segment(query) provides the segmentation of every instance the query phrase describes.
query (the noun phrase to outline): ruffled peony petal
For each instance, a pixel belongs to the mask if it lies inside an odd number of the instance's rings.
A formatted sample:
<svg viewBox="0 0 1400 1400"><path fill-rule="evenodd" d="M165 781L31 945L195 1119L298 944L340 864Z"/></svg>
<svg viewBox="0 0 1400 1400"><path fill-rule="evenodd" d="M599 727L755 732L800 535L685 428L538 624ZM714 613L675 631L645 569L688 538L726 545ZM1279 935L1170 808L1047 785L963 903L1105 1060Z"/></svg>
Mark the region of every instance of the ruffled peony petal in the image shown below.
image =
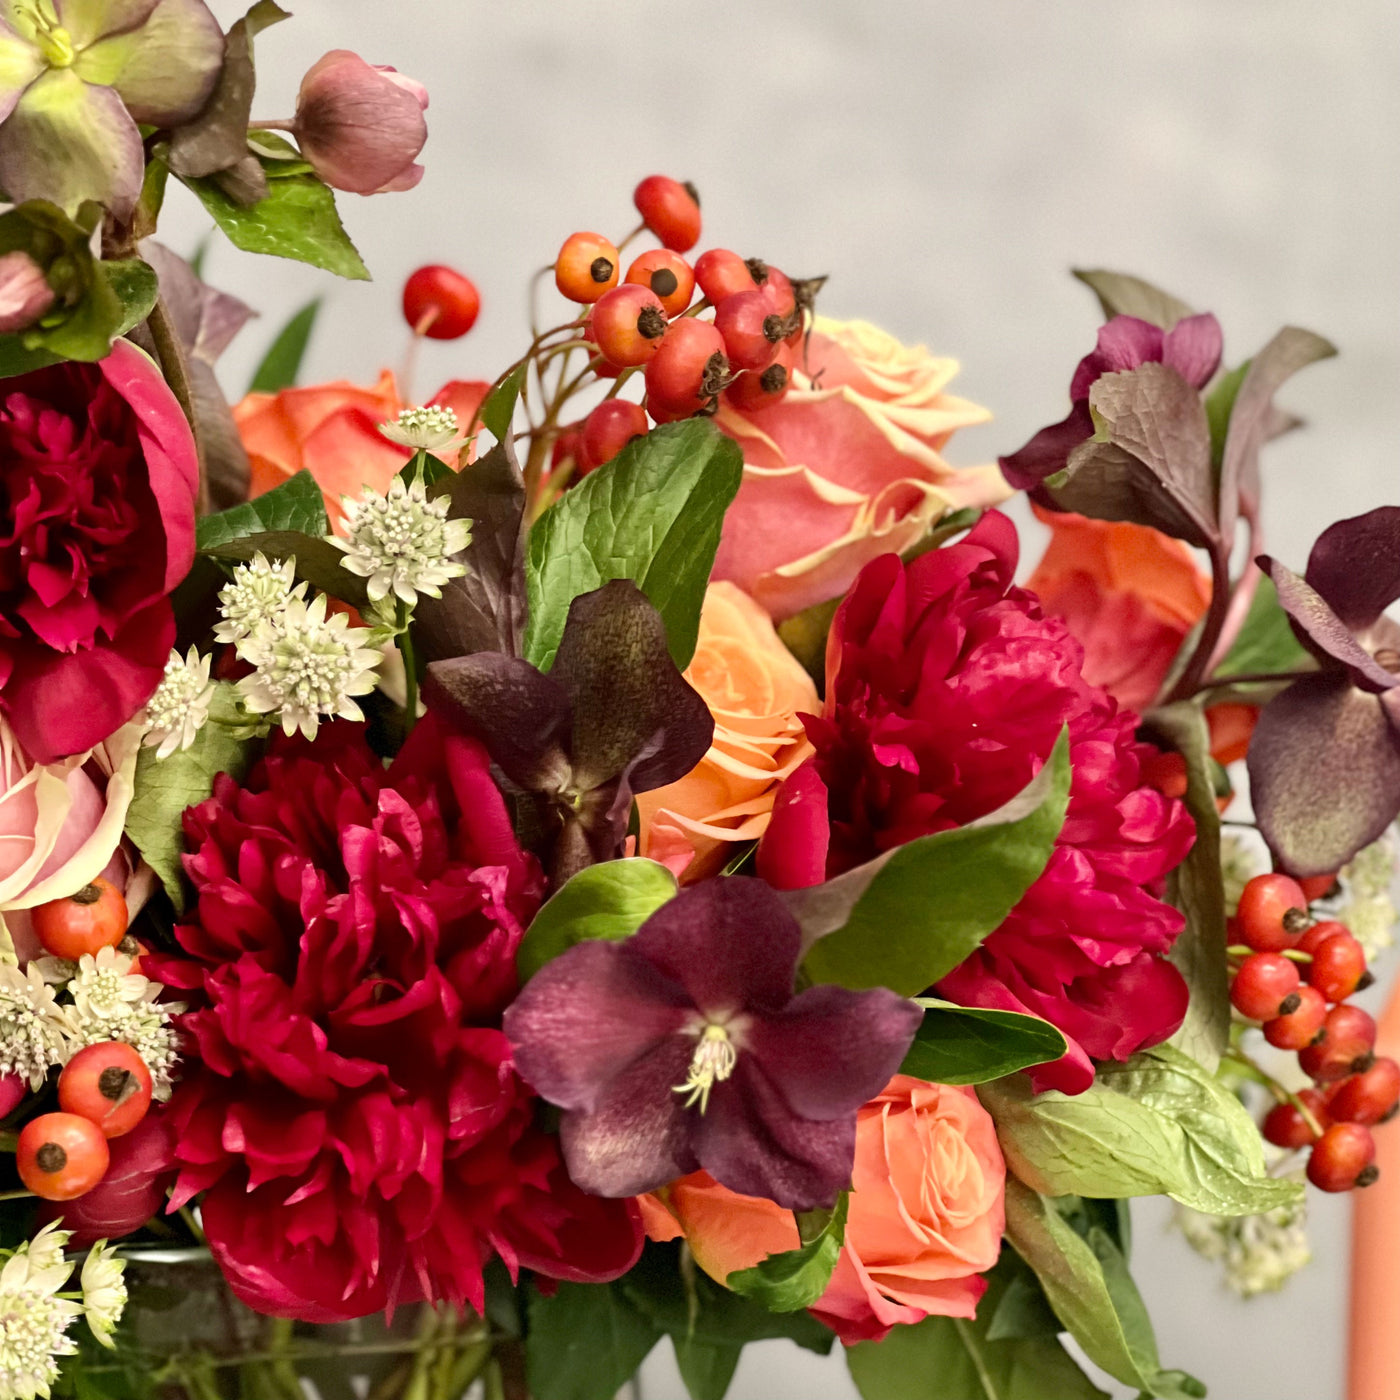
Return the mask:
<svg viewBox="0 0 1400 1400"><path fill-rule="evenodd" d="M128 220L139 193L144 170L144 151L136 123L114 90L85 83L72 69L51 69L28 87L0 129L0 184L12 200L47 199L73 216L84 201L93 200L105 206L118 220Z"/></svg>
<svg viewBox="0 0 1400 1400"><path fill-rule="evenodd" d="M757 872L767 883L780 890L805 888L822 882L825 876L830 835L827 789L815 762L810 760L796 770L779 790L768 827L760 839L756 863Z"/></svg>

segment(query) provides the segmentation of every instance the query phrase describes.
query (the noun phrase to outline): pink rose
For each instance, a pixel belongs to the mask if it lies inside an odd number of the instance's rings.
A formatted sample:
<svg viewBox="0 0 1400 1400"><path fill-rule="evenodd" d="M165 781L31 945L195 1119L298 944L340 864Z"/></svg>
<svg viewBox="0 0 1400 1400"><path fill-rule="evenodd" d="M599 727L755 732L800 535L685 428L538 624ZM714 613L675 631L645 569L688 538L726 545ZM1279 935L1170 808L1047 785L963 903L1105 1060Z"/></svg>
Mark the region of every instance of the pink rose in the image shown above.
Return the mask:
<svg viewBox="0 0 1400 1400"><path fill-rule="evenodd" d="M779 620L844 592L864 565L882 553L901 552L918 541L941 514L958 507L994 505L1010 493L995 464L956 471L940 454L954 430L989 420L987 410L943 391L958 369L956 361L931 356L923 346L906 347L867 322L841 323L818 318L802 364L794 372L790 392L773 406L745 413L722 401L716 422L744 448L745 472L739 495L727 515L713 578L733 580Z"/></svg>
<svg viewBox="0 0 1400 1400"><path fill-rule="evenodd" d="M22 964L41 950L32 932L28 911L39 904L73 893L103 874L125 889L129 866L120 849L124 823L132 797L141 730L136 725L125 726L94 750L47 765L36 764L23 749L10 725L0 715L0 940L6 933Z"/></svg>
<svg viewBox="0 0 1400 1400"><path fill-rule="evenodd" d="M812 1310L847 1343L880 1339L896 1324L917 1322L930 1315L972 1318L987 1282L980 1275L995 1264L1000 1250L1004 1218L1005 1165L992 1119L970 1088L942 1086L897 1074L877 1098L860 1110L846 1241L826 1291Z"/></svg>
<svg viewBox="0 0 1400 1400"><path fill-rule="evenodd" d="M150 359L128 342L120 340L99 364L63 363L4 381L0 393L0 496L8 505L0 524L0 709L33 762L43 764L89 750L131 719L159 683L176 632L170 595L193 561L198 464L193 439L179 405Z"/></svg>
<svg viewBox="0 0 1400 1400"><path fill-rule="evenodd" d="M411 189L422 179L423 167L414 163L428 136L424 113L429 103L426 88L388 67L372 66L351 51L335 50L322 57L307 73L301 83L293 128L303 154L323 180L337 189L364 195Z"/></svg>

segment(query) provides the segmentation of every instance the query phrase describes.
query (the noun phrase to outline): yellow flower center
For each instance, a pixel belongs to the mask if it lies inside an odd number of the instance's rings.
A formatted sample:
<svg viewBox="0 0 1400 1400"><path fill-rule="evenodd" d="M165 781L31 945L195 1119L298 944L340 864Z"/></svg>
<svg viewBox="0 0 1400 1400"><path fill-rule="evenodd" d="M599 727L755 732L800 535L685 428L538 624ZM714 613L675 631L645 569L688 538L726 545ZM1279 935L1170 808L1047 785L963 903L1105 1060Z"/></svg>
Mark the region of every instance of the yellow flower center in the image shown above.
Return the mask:
<svg viewBox="0 0 1400 1400"><path fill-rule="evenodd" d="M61 69L70 67L77 57L70 33L60 24L51 0L22 0L15 10L15 17L22 30L28 30L28 35L39 49L50 68Z"/></svg>
<svg viewBox="0 0 1400 1400"><path fill-rule="evenodd" d="M689 1108L698 1104L702 1116L707 1109L709 1096L714 1084L728 1079L733 1072L737 1059L737 1051L726 1028L720 1024L708 1023L699 1037L684 1085L673 1086L673 1092L688 1095L682 1107Z"/></svg>

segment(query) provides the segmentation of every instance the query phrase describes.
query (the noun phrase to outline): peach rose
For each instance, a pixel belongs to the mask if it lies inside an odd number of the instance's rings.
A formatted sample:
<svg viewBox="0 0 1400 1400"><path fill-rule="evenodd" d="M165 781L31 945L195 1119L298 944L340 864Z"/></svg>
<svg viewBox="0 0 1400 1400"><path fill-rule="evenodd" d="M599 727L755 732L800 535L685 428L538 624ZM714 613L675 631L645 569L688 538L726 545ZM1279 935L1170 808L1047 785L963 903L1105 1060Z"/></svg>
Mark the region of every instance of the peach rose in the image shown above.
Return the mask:
<svg viewBox="0 0 1400 1400"><path fill-rule="evenodd" d="M0 715L0 960L9 961L12 954L22 963L39 951L27 911L39 904L70 895L103 874L125 889L131 866L121 848L123 828L133 794L141 727L130 723L89 752L46 765L34 764Z"/></svg>
<svg viewBox="0 0 1400 1400"><path fill-rule="evenodd" d="M338 528L343 519L339 497L356 495L365 484L383 492L413 453L385 439L378 430L381 424L395 419L404 407L392 372L385 370L373 388L363 388L344 381L247 395L232 411L250 461L250 496L257 497L274 488L302 469L308 469L322 489L332 526ZM490 385L479 381L451 381L428 403L453 409L464 432Z"/></svg>
<svg viewBox="0 0 1400 1400"><path fill-rule="evenodd" d="M812 680L780 640L766 612L731 582L711 583L703 604L697 648L685 677L707 703L716 722L713 743L702 761L678 782L637 796L641 819L640 854L665 863L688 882L716 874L740 843L756 840L767 827L779 785L813 752L797 713L816 713L821 706Z"/></svg>
<svg viewBox="0 0 1400 1400"><path fill-rule="evenodd" d="M985 1286L984 1274L998 1258L1004 1222L1005 1165L992 1121L970 1088L939 1086L898 1074L858 1115L855 1163L844 1245L828 1287L812 1311L847 1343L881 1338L896 1324L916 1322L929 1315L972 1317ZM794 1217L770 1201L737 1195L700 1173L680 1179L643 1203L643 1219L653 1239L684 1235L698 1265L718 1281L773 1254L799 1247Z"/></svg>
<svg viewBox="0 0 1400 1400"><path fill-rule="evenodd" d="M1038 517L1052 529L1052 540L1026 586L1039 595L1047 613L1062 619L1085 650L1084 679L1108 690L1123 706L1140 711L1152 702L1186 636L1204 613L1210 601L1210 586L1187 545L1142 525L1091 519L1075 514L1035 510Z"/></svg>
<svg viewBox="0 0 1400 1400"><path fill-rule="evenodd" d="M940 515L956 507L993 505L1011 493L995 463L957 471L940 454L954 430L989 420L987 410L942 391L958 370L956 360L932 357L923 346L907 347L870 324L817 318L804 363L793 375L793 387L777 405L744 413L722 402L716 422L743 446L745 461L744 481L727 517L713 577L735 581L779 620L844 593L861 568L879 554L903 551L917 542Z"/></svg>

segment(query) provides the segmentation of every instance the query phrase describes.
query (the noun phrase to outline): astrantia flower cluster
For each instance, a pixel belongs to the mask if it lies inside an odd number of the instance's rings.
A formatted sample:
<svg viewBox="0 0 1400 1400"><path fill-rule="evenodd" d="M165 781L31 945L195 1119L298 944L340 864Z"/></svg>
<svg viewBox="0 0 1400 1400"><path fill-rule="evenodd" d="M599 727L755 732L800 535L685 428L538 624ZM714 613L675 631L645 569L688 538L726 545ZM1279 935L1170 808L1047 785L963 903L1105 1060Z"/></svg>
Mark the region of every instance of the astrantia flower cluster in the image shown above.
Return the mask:
<svg viewBox="0 0 1400 1400"><path fill-rule="evenodd" d="M241 786L222 776L211 799L187 814L188 870L198 896L191 918L176 930L182 956L160 962L160 976L189 993L187 1069L170 1107L180 1169L175 1204L204 1191L203 1220L211 1247L238 1295L263 1312L323 1321L357 1316L425 1297L483 1306L482 1270L493 1257L566 1278L611 1278L634 1263L641 1238L631 1206L585 1197L566 1176L555 1140L535 1127L533 1097L514 1072L499 1016L516 991L515 949L540 897L539 867L517 845L482 749L470 740L444 736L429 718L386 772L355 729L329 728L311 746L297 740L274 751Z"/></svg>
<svg viewBox="0 0 1400 1400"><path fill-rule="evenodd" d="M1014 529L1004 516L990 512L963 542L927 553L907 567L890 555L866 567L833 623L824 712L807 727L818 752L804 776L802 806L776 815L765 841L760 868L781 885L813 884L917 836L966 824L996 809L1025 787L1049 755L1062 726L1068 726L1074 776L1069 813L1050 864L1005 922L940 985L940 993L964 1004L1030 1012L1053 1022L1071 1039L1069 1054L1032 1072L1038 1085L1077 1093L1093 1082L1092 1058L1121 1059L1172 1034L1184 1015L1188 993L1179 972L1162 958L1182 928L1182 915L1160 899L1163 879L1191 847L1194 827L1181 804L1142 784L1141 764L1152 749L1134 740L1135 717L1082 678L1082 650L1059 621L1044 617L1034 596L1011 585L1018 550ZM815 805L830 842L812 841L806 810Z"/></svg>
<svg viewBox="0 0 1400 1400"><path fill-rule="evenodd" d="M185 657L172 650L161 681L144 712L144 721L148 728L143 740L144 746L156 748L157 756L162 759L177 751L189 749L199 731L208 720L209 708L215 688L210 678L211 655L201 656L193 645Z"/></svg>

